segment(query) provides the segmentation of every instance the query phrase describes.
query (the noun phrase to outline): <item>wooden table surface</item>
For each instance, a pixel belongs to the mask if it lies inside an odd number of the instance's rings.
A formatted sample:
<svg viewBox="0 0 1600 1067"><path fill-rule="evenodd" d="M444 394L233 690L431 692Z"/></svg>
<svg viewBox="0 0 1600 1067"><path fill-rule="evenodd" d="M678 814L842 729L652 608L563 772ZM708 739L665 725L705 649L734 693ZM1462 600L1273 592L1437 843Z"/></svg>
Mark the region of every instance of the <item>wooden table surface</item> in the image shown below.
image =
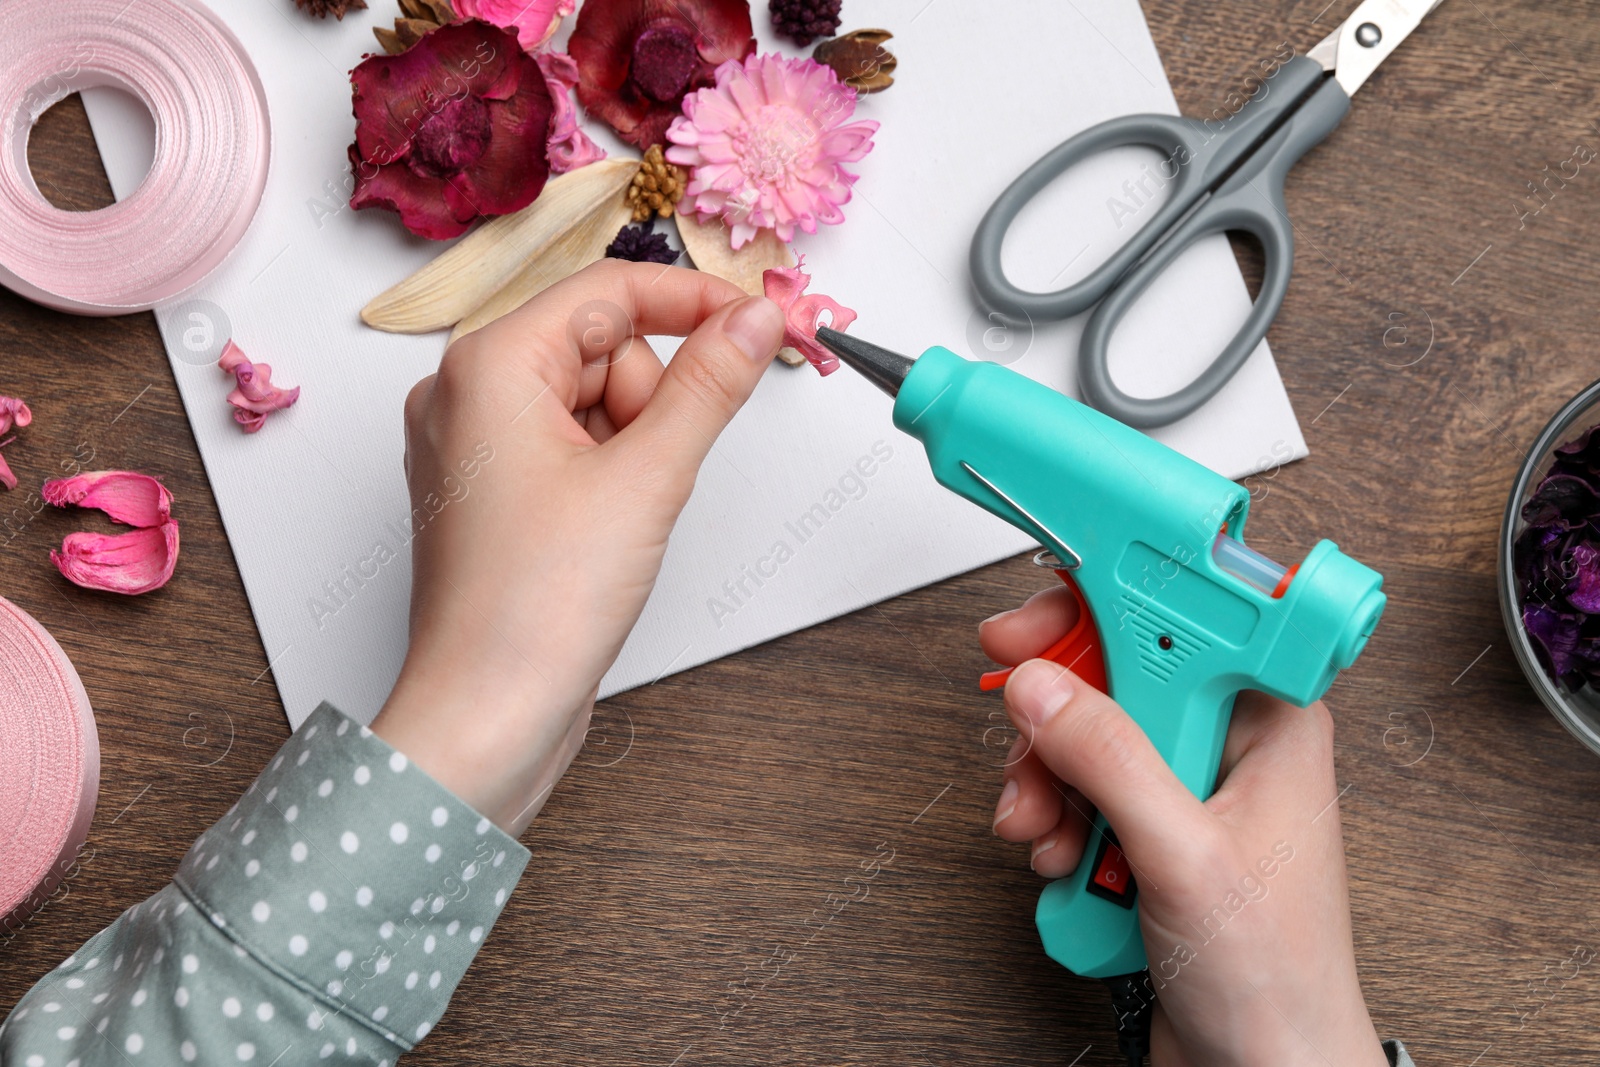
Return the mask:
<svg viewBox="0 0 1600 1067"><path fill-rule="evenodd" d="M1554 409L1596 376L1600 173L1584 168L1536 213L1529 187L1600 136L1593 56L1600 48L1600 10L1581 0L1449 0L1360 93L1348 121L1292 175L1287 192L1299 238L1295 282L1270 339L1313 456L1256 479L1252 543L1278 559L1296 559L1325 535L1385 574L1389 612L1362 660L1332 690L1359 966L1380 1033L1405 1037L1423 1066L1588 1061L1600 1053L1595 967L1561 981L1571 951L1597 944L1591 887L1600 877L1600 764L1540 706L1515 664L1499 619L1494 558L1497 524L1522 453ZM1031 920L1038 887L1023 852L989 830L1004 745L996 701L975 695L975 621L1021 601L1045 581L1017 558L606 701L588 747L527 836L532 868L445 1020L408 1062L419 1064L1115 1064L1105 992L1044 959ZM0 394L25 396L37 421L6 454L26 488L0 497L0 592L40 618L76 662L97 713L103 756L102 790L87 861L64 895L0 948L0 1012L79 943L167 880L190 840L234 800L289 732L152 315L99 320L48 312L0 289ZM53 572L47 551L86 517L40 508L37 484L73 464L158 471L179 499L184 542L178 578L158 594L128 600L76 589ZM1304 52L1355 3L1146 0L1146 12L1181 106L1207 114L1286 40ZM34 135L35 169L53 199L86 208L110 197L76 100L47 114ZM803 924L867 860L891 855L869 890L820 930Z"/></svg>

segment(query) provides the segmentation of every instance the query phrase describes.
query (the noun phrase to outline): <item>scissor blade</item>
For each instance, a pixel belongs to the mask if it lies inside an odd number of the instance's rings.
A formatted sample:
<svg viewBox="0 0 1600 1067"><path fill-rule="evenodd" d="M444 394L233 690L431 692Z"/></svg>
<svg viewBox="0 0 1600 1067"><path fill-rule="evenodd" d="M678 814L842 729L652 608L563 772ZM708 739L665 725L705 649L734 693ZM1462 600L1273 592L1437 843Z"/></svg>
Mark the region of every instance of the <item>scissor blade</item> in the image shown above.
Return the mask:
<svg viewBox="0 0 1600 1067"><path fill-rule="evenodd" d="M1353 95L1368 79L1376 68L1414 31L1424 18L1440 4L1443 0L1365 0L1341 25L1307 54L1332 73L1348 95Z"/></svg>

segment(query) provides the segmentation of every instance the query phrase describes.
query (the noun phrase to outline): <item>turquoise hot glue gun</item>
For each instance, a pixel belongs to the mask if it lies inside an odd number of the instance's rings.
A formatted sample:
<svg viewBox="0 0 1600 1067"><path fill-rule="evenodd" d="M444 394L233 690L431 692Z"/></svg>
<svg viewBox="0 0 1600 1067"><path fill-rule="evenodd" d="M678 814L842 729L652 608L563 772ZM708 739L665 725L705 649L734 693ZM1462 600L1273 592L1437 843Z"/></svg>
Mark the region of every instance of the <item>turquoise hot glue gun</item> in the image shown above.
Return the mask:
<svg viewBox="0 0 1600 1067"><path fill-rule="evenodd" d="M938 482L1038 539L1055 558L1048 564L1077 592L1081 609L1079 626L1045 654L1110 694L1137 721L1180 780L1202 799L1213 792L1235 694L1254 688L1302 707L1323 696L1339 671L1352 665L1373 631L1386 603L1381 576L1323 539L1297 567L1285 569L1243 545L1249 491L1120 422L1009 369L990 363L969 361L942 347L930 348L916 361L824 327L817 340L892 396L894 425L922 442ZM1037 907L1037 925L1047 954L1078 975L1101 978L1134 974L1147 967L1136 908L1137 885L1110 829L1100 817L1083 862L1071 876L1048 884ZM994 672L984 687L1003 685L1005 672Z"/></svg>

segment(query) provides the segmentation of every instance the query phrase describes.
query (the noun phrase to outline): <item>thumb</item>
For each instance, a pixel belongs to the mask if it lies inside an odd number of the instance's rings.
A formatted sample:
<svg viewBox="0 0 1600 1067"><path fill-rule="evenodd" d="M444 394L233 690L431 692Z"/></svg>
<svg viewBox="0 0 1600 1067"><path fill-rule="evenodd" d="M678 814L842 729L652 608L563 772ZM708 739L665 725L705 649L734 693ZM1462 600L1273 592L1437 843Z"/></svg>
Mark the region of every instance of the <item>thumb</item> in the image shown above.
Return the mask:
<svg viewBox="0 0 1600 1067"><path fill-rule="evenodd" d="M1103 814L1115 830L1125 851L1139 865L1168 869L1203 848L1210 820L1201 802L1172 773L1140 727L1112 699L1054 662L1036 659L1018 666L1006 686L1005 701L1010 718L1031 743L1031 750L1063 781L1077 788Z"/></svg>
<svg viewBox="0 0 1600 1067"><path fill-rule="evenodd" d="M645 406L623 434L658 458L665 456L686 463L691 476L706 456L720 432L749 397L781 343L785 316L775 303L763 297L750 297L728 304L711 315L684 340L666 368Z"/></svg>

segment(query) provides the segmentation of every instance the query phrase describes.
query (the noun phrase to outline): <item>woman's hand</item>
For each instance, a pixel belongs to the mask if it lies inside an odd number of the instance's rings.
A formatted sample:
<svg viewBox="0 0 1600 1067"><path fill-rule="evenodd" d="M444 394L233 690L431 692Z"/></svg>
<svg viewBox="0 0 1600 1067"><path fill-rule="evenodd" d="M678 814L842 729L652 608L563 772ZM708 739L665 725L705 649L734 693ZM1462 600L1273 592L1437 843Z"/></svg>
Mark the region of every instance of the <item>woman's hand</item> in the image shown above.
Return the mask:
<svg viewBox="0 0 1600 1067"><path fill-rule="evenodd" d="M413 580L409 648L399 679L372 729L451 790L515 836L531 821L581 745L599 683L637 619L654 583L670 533L715 438L752 392L782 340L783 318L775 304L701 272L606 260L550 287L517 310L451 345L436 374L419 382L406 400L406 471L413 507ZM666 370L643 338L646 334L688 335Z"/></svg>
<svg viewBox="0 0 1600 1067"><path fill-rule="evenodd" d="M1360 991L1354 959L1332 752L1332 720L1322 703L1301 710L1255 692L1241 694L1228 732L1217 792L1202 804L1174 777L1136 724L1110 699L1052 661L1032 660L1015 671L1004 693L1008 714L1021 734L1008 759L994 828L1006 840L1032 843L1032 866L1043 876L1056 879L1072 872L1084 855L1095 809L1113 825L1139 885L1138 905L1157 1006L1152 1033L1152 1063L1158 1067L1201 1065L1387 1065ZM984 652L1001 664L1019 664L1050 646L1075 621L1077 608L1069 591L1062 586L1032 597L1022 608L988 619L979 629Z"/></svg>

